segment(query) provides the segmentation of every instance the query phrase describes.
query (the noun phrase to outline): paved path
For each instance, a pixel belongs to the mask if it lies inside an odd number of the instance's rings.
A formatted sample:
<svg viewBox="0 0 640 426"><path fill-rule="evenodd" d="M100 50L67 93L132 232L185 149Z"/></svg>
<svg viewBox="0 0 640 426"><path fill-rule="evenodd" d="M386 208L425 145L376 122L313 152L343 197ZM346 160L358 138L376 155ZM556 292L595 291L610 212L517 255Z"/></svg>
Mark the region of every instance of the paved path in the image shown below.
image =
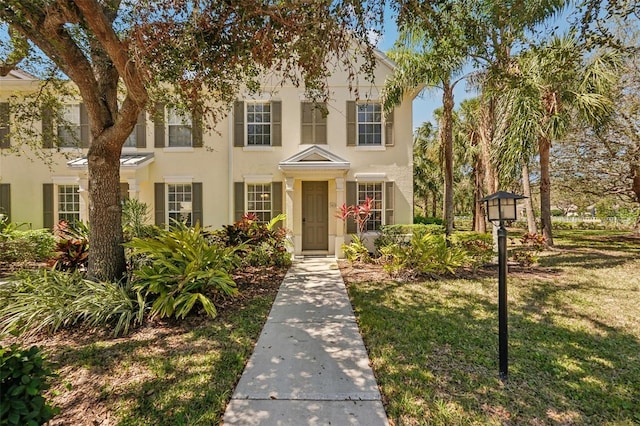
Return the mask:
<svg viewBox="0 0 640 426"><path fill-rule="evenodd" d="M388 424L375 378L347 295L345 285L334 259L313 258L294 262L282 284L263 330L224 415L224 425L361 425L372 426Z"/></svg>

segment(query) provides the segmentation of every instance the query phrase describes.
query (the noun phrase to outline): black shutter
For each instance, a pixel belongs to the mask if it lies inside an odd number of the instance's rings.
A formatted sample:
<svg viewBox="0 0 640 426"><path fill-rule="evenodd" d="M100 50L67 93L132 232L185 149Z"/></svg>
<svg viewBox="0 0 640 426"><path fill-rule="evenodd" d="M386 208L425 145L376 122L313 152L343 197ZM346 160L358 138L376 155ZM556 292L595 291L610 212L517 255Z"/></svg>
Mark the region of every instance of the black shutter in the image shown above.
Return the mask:
<svg viewBox="0 0 640 426"><path fill-rule="evenodd" d="M346 200L347 206L355 206L357 203L357 182L353 181L346 181ZM347 234L357 234L357 225L355 221L351 216L347 220Z"/></svg>
<svg viewBox="0 0 640 426"><path fill-rule="evenodd" d="M239 221L242 217L245 212L244 205L244 182L234 182L234 221Z"/></svg>
<svg viewBox="0 0 640 426"><path fill-rule="evenodd" d="M154 148L163 148L166 146L165 127L165 105L161 103L157 103L155 106L155 111L153 119L154 121Z"/></svg>
<svg viewBox="0 0 640 426"><path fill-rule="evenodd" d="M90 145L90 131L88 114L87 109L84 103L79 103L80 117L80 146L83 148L88 148Z"/></svg>
<svg viewBox="0 0 640 426"><path fill-rule="evenodd" d="M43 148L53 148L54 146L53 117L53 113L51 108L47 106L44 106L41 113L42 125Z"/></svg>
<svg viewBox="0 0 640 426"><path fill-rule="evenodd" d="M198 182L196 183L192 183L192 225L199 223L202 227L203 223L203 187L202 183Z"/></svg>
<svg viewBox="0 0 640 426"><path fill-rule="evenodd" d="M283 212L283 182L272 182L271 187L272 191L272 219ZM284 225L283 222L278 222L277 227L281 227Z"/></svg>
<svg viewBox="0 0 640 426"><path fill-rule="evenodd" d="M123 203L128 200L129 200L129 184L126 182L121 182L120 185L120 199Z"/></svg>
<svg viewBox="0 0 640 426"><path fill-rule="evenodd" d="M0 105L0 149L6 149L10 148L9 126L10 120L10 108L8 102L2 102Z"/></svg>
<svg viewBox="0 0 640 426"><path fill-rule="evenodd" d="M53 184L49 183L45 183L43 186L43 228L53 229L54 225L54 188Z"/></svg>
<svg viewBox="0 0 640 426"><path fill-rule="evenodd" d="M356 146L357 144L356 138L357 138L356 128L357 126L357 105L355 101L346 101L346 114L347 136L347 146Z"/></svg>
<svg viewBox="0 0 640 426"><path fill-rule="evenodd" d="M192 146L195 148L199 148L203 146L203 123L202 114L198 111L194 111L192 115Z"/></svg>
<svg viewBox="0 0 640 426"><path fill-rule="evenodd" d="M5 215L10 223L11 221L11 198L10 183L0 183L0 213Z"/></svg>
<svg viewBox="0 0 640 426"><path fill-rule="evenodd" d="M234 104L234 147L244 147L244 136L245 132L244 125L244 102L240 101L236 101Z"/></svg>
<svg viewBox="0 0 640 426"><path fill-rule="evenodd" d="M301 144L314 144L314 136L313 113L313 104L309 102L301 102Z"/></svg>
<svg viewBox="0 0 640 426"><path fill-rule="evenodd" d="M327 112L326 103L321 105L316 105L313 112L315 124L314 141L315 144L327 144Z"/></svg>
<svg viewBox="0 0 640 426"><path fill-rule="evenodd" d="M385 218L384 225L393 225L395 221L394 219L395 197L395 189L394 182L385 182Z"/></svg>
<svg viewBox="0 0 640 426"><path fill-rule="evenodd" d="M144 110L139 113L135 130L136 134L136 148L142 149L146 149L146 114Z"/></svg>
<svg viewBox="0 0 640 426"><path fill-rule="evenodd" d="M271 117L272 137L271 146L282 146L282 127L281 123L282 119L282 105L281 101L271 101Z"/></svg>
<svg viewBox="0 0 640 426"><path fill-rule="evenodd" d="M392 110L385 116L385 146L394 146L394 128L393 124L394 118L394 111Z"/></svg>
<svg viewBox="0 0 640 426"><path fill-rule="evenodd" d="M155 225L160 226L164 226L166 221L165 218L165 184L156 182L154 185L154 211Z"/></svg>

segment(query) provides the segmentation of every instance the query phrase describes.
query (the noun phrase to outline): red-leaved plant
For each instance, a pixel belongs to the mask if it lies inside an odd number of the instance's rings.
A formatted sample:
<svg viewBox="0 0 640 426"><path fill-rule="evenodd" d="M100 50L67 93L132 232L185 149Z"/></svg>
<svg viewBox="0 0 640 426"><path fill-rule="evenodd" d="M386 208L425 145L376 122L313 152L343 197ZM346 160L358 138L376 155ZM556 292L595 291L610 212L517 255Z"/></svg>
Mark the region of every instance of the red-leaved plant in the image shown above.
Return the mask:
<svg viewBox="0 0 640 426"><path fill-rule="evenodd" d="M368 221L372 216L374 203L374 199L367 196L363 204L347 206L345 202L338 210L336 217L346 222L351 217L356 222L357 228L357 235L360 240L366 230Z"/></svg>

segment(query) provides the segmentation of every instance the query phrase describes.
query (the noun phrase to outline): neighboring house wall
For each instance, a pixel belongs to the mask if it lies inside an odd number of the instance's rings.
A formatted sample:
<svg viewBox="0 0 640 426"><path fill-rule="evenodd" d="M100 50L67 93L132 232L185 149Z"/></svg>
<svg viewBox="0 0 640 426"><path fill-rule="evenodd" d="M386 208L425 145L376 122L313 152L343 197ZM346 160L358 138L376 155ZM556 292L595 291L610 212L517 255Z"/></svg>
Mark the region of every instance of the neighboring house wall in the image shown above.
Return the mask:
<svg viewBox="0 0 640 426"><path fill-rule="evenodd" d="M240 97L214 131L203 131L200 116L180 117L161 105L155 105L150 112L139 117L138 125L125 145L121 170L121 188L124 198L136 198L152 207L151 223L166 224L170 217L202 222L204 226L219 227L237 219L250 210L266 221L280 213L287 213L285 227L291 231L295 254L314 253L341 254L340 246L345 240L345 232L354 233L354 229L334 216L342 203L352 204L370 194L376 197L376 224L412 222L412 99L408 98L387 117L381 118L380 87L368 84L358 88L359 100L348 86L345 74L337 73L330 80L331 100L317 108L305 99L303 89L290 86L264 87L261 95ZM0 91L0 209L10 207L13 221L31 223L34 227L51 226L61 217L88 219L87 172L84 148L46 148L52 157L51 166L11 152L11 140L1 136L11 133L5 124L12 113L6 102L10 95L34 89L38 81L10 76L2 81ZM43 130L76 132L84 147L87 134L82 121L82 105L76 104L67 117L80 117L78 127L60 130L45 114ZM392 67L382 58L376 72L376 82L381 86Z"/></svg>

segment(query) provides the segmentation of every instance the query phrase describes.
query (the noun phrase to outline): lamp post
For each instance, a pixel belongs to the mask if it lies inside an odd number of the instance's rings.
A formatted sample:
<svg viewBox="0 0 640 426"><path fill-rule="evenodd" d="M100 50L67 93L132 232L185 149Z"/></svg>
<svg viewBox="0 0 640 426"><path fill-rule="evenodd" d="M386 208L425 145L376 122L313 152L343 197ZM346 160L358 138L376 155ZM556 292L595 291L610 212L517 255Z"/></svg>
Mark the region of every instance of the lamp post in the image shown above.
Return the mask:
<svg viewBox="0 0 640 426"><path fill-rule="evenodd" d="M504 225L504 221L512 221L517 219L516 201L527 197L502 191L499 191L480 200L486 203L486 211L487 217L490 222L499 224L498 233L499 293L499 376L502 381L506 382L508 378L508 326L507 303L507 288L506 284L507 268L507 254L506 243L507 231Z"/></svg>

